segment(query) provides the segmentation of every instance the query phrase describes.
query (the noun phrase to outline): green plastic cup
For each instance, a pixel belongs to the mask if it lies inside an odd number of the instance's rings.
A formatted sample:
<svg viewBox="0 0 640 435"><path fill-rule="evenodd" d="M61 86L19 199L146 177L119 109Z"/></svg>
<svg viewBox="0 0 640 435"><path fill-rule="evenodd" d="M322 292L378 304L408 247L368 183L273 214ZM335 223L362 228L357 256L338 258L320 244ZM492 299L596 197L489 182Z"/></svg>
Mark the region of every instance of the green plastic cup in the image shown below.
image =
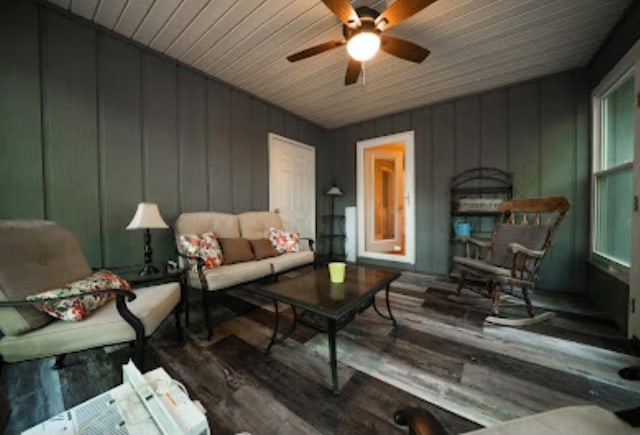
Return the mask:
<svg viewBox="0 0 640 435"><path fill-rule="evenodd" d="M330 291L329 296L330 299L340 301L338 300L343 300L345 297L345 288L344 283L332 283L330 287Z"/></svg>
<svg viewBox="0 0 640 435"><path fill-rule="evenodd" d="M330 278L331 283L340 283L344 282L346 265L344 262L332 262L328 264Z"/></svg>

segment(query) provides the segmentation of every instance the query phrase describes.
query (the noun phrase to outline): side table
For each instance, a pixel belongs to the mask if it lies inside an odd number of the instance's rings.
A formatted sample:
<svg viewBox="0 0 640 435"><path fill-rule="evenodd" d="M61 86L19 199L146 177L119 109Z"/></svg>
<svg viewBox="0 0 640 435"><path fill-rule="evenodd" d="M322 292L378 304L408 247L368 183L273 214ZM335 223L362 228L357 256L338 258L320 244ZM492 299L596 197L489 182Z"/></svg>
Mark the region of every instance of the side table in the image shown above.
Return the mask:
<svg viewBox="0 0 640 435"><path fill-rule="evenodd" d="M344 244L346 236L345 231L345 216L331 214L329 215L324 215L320 218L323 224L323 233L319 235L322 242L322 250L323 256L328 262L333 261L344 261L345 259Z"/></svg>
<svg viewBox="0 0 640 435"><path fill-rule="evenodd" d="M182 286L184 273L188 269L182 268L178 268L169 270L163 265L156 265L160 271L156 274L152 274L143 276L138 275L143 265L135 265L129 266L110 268L109 270L121 277L131 284L133 288L147 287L150 286L174 282L179 282Z"/></svg>

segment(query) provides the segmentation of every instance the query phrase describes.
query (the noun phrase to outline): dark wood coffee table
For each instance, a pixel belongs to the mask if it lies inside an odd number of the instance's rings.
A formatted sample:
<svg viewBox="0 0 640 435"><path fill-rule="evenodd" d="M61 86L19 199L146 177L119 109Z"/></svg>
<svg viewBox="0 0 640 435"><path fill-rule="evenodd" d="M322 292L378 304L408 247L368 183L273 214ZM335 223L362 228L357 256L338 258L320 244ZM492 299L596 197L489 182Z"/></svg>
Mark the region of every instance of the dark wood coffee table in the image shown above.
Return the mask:
<svg viewBox="0 0 640 435"><path fill-rule="evenodd" d="M328 270L323 267L288 280L268 285L255 284L246 289L273 300L275 308L275 326L267 351L274 345L283 341L290 336L298 322L328 335L333 394L339 394L336 353L336 332L348 324L358 314L372 305L377 313L383 318L392 321L396 327L396 321L392 314L389 299L389 284L401 275L399 273L368 267L347 265L344 283L336 284L330 282ZM290 328L278 338L279 316L279 301L292 306L294 319ZM375 302L375 296L380 290L385 290L386 304L388 315L381 313Z"/></svg>

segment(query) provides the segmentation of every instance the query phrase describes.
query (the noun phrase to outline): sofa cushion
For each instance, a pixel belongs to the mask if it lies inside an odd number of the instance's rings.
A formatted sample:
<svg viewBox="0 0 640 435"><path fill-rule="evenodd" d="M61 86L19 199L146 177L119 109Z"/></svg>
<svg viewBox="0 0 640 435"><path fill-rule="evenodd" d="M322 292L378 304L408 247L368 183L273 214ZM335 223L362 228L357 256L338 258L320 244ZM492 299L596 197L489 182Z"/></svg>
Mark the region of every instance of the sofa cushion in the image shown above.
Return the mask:
<svg viewBox="0 0 640 435"><path fill-rule="evenodd" d="M219 239L223 254L224 259L223 264L228 265L245 262L252 261L255 259L252 249L250 241L244 238L221 238Z"/></svg>
<svg viewBox="0 0 640 435"><path fill-rule="evenodd" d="M27 299L37 301L44 299L75 295L77 297L34 304L37 309L50 315L55 318L70 321L80 321L115 297L115 294L91 294L96 291L114 289L131 290L129 283L120 277L107 270L101 270L84 279L78 280L60 287L52 289L33 295L28 296Z"/></svg>
<svg viewBox="0 0 640 435"><path fill-rule="evenodd" d="M228 237L226 238L240 237L240 232L238 220L238 216L230 214L214 212L194 212L192 213L184 213L179 216L174 225L174 230L177 238L183 234L200 234L206 232L212 232L219 237Z"/></svg>
<svg viewBox="0 0 640 435"><path fill-rule="evenodd" d="M272 265L274 273L280 273L294 268L313 263L315 258L313 251L299 251L301 252L290 253L286 253L274 258L270 258L264 261L269 261Z"/></svg>
<svg viewBox="0 0 640 435"><path fill-rule="evenodd" d="M74 235L60 225L50 221L36 220L0 220L0 301L25 299L29 295L66 284L91 275L92 271L85 259L81 249ZM0 308L0 329L5 336L19 335L47 324L53 320L50 316L37 310L31 306L14 308Z"/></svg>
<svg viewBox="0 0 640 435"><path fill-rule="evenodd" d="M256 260L259 260L267 258L274 257L278 256L279 254L272 244L269 239L265 238L261 238L263 239L250 240L251 246Z"/></svg>
<svg viewBox="0 0 640 435"><path fill-rule="evenodd" d="M280 215L276 213L263 211L261 212L246 212L238 215L241 236L248 239L258 239L268 237L269 228L283 229L283 223Z"/></svg>
<svg viewBox="0 0 640 435"><path fill-rule="evenodd" d="M220 266L223 262L223 255L218 238L213 232L206 232L201 234L183 234L179 236L181 252L186 255L194 257L199 257L204 261L205 269L211 269ZM189 260L192 270L197 271L198 264L196 260Z"/></svg>
<svg viewBox="0 0 640 435"><path fill-rule="evenodd" d="M293 233L278 229L274 228L270 228L268 237L270 241L274 247L279 253L291 252L298 252L300 249L300 239L299 234Z"/></svg>
<svg viewBox="0 0 640 435"><path fill-rule="evenodd" d="M117 312L115 301L111 301L81 322L73 322L55 321L47 326L34 331L29 332L17 337L5 337L0 340L0 353L7 362L15 362L82 350L93 347L108 345L135 340L135 331ZM181 296L179 284L175 283L161 285L132 290L136 293L137 299L127 303L129 310L143 322L146 337L151 335L179 302Z"/></svg>
<svg viewBox="0 0 640 435"><path fill-rule="evenodd" d="M268 276L272 273L272 267L268 260L261 260L222 266L217 268L206 271L205 274L209 290L213 291L220 290ZM198 274L190 271L188 274L188 280L191 287L200 289L201 286Z"/></svg>

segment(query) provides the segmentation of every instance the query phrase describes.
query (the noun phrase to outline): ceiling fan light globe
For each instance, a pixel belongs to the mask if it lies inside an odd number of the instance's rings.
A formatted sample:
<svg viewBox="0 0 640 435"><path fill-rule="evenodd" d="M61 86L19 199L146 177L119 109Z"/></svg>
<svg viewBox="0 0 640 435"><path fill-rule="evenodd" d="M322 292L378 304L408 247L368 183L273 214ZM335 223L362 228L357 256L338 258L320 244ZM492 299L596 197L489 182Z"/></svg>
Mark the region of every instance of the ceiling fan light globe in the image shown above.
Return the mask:
<svg viewBox="0 0 640 435"><path fill-rule="evenodd" d="M367 61L374 57L380 47L380 38L375 32L365 32L363 31L353 36L347 43L347 51L352 58L360 62Z"/></svg>

